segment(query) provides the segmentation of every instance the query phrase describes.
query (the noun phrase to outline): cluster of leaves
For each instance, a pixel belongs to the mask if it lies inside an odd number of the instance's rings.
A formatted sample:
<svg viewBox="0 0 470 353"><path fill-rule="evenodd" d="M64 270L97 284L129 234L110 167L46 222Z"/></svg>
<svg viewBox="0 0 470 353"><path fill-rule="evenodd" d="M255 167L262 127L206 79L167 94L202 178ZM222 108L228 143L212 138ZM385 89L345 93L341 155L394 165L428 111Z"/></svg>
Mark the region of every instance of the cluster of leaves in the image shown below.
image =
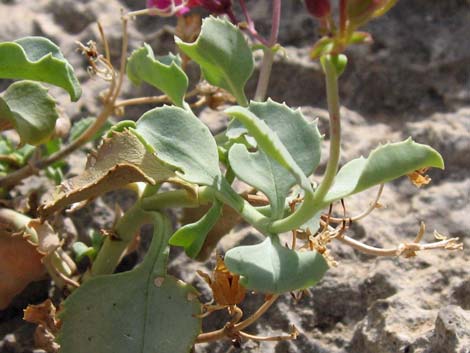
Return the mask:
<svg viewBox="0 0 470 353"><path fill-rule="evenodd" d="M410 140L378 146L367 158L362 157L349 161L339 171L326 189L314 186L310 178L319 165L322 139L316 121L308 121L300 111L273 100L248 101L244 88L254 71L252 48L240 28L225 20L211 16L204 19L197 41L189 42L176 36L175 41L180 54L156 57L148 43L137 49L128 57L125 74L136 85L147 83L161 91L169 104L149 110L136 121L125 120L108 128L97 151L90 155L86 168L81 174L63 181L37 211L42 223L71 205L87 202L109 191L133 185L138 197L136 203L120 217L105 238L94 234L91 246L76 242L73 248L79 260L87 256L93 265L81 280L83 284L66 299L60 311L61 326L57 340L64 353L97 352L187 352L194 343L222 336L239 337L248 323L235 321L213 335L201 334L201 307L195 289L166 273L169 245L182 247L188 256L195 259L205 259L212 254L220 239L243 219L267 237L259 244L235 247L226 252L223 262L218 264L215 278L204 277L210 285L219 304L233 314L236 306L245 296L245 288L271 297L287 292L306 289L316 284L328 269L328 260L314 238L329 228L321 224L321 213L331 203L427 167L443 168L442 158L434 149ZM80 97L80 88L72 69L56 46L47 39L33 37L0 44L0 78L29 80L12 83L0 97L0 129L15 129L23 147L18 148L5 136L0 141L0 176L27 164L36 146L42 146L46 155L62 150L61 141L54 136L58 116L54 100L39 81L66 89L73 101ZM237 104L223 111L231 120L227 130L215 137L199 119L188 101L189 81L182 63L190 60L198 65L205 81L216 90L234 98ZM130 272L111 274L142 224L154 224L153 239L144 261ZM18 214L3 218L0 212L0 222L7 222L13 230L0 232L0 250L18 246L18 231L37 247L40 241L31 236L40 233L29 218L17 224ZM46 261L36 255L41 277L47 271L62 279L71 275L71 269L64 271L64 264L69 261L57 243L46 254L55 261ZM285 247L280 240L281 232L305 230L308 234L306 246ZM344 68L337 56L326 55L322 52L326 75L336 81ZM183 225L174 232L164 209L174 207L184 207ZM70 140L78 138L92 121L82 121L72 129ZM241 194L232 187L234 180L244 181L252 190ZM255 205L249 198L258 190L264 201L263 205ZM1 299L4 308L22 285ZM300 207L289 207L300 192ZM60 170L63 160L50 166ZM165 183L174 185L171 190L160 187ZM54 174L58 182L63 176Z"/></svg>

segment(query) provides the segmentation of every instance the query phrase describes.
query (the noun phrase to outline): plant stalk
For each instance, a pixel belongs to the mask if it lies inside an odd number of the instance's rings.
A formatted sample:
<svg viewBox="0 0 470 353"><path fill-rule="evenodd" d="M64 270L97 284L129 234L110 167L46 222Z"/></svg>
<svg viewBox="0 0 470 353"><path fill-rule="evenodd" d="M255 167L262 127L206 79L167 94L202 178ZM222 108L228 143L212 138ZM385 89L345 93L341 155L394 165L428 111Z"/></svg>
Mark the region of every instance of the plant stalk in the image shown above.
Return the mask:
<svg viewBox="0 0 470 353"><path fill-rule="evenodd" d="M273 0L272 24L270 37L266 47L263 51L263 59L261 65L260 74L258 80L255 96L255 101L263 101L265 100L269 84L272 69L272 65L274 60L275 52L273 48L277 43L279 31L280 24L281 8L281 0Z"/></svg>
<svg viewBox="0 0 470 353"><path fill-rule="evenodd" d="M140 201L137 201L121 218L114 227L112 235L106 237L89 273L86 274L83 279L85 281L95 276L99 275L112 274L120 261L126 249L134 238L135 234L139 231L142 225L151 221L151 214L143 210L141 207Z"/></svg>
<svg viewBox="0 0 470 353"><path fill-rule="evenodd" d="M325 75L326 88L329 116L329 130L330 136L329 157L324 176L319 186L314 195L314 201L317 207L315 211L319 211L318 205L322 204L325 196L332 185L339 167L341 144L341 125L340 108L338 82L338 74L330 56L324 56L322 59L322 65Z"/></svg>
<svg viewBox="0 0 470 353"><path fill-rule="evenodd" d="M324 176L318 188L313 195L306 194L304 201L300 207L293 214L283 219L273 222L269 230L272 233L282 233L299 227L311 218L325 206L324 199L328 191L332 185L338 169L340 157L341 132L338 81L339 76L330 56L324 56L322 59L322 65L325 73L328 107L330 120L329 121L330 141L329 158Z"/></svg>

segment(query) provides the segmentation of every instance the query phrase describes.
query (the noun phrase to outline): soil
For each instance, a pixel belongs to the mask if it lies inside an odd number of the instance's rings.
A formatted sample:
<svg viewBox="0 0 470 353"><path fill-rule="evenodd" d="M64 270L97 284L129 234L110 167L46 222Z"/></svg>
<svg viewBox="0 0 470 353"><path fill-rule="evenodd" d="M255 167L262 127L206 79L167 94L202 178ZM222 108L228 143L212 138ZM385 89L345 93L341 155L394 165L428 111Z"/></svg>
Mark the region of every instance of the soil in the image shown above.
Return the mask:
<svg viewBox="0 0 470 353"><path fill-rule="evenodd" d="M432 184L417 190L405 177L386 185L381 202L385 206L349 229L349 235L370 245L388 247L414 239L421 221L425 221L428 230L423 241L433 242L433 229L448 236L459 236L464 244L464 252L432 251L420 253L416 258L377 258L361 254L346 246L334 242L331 249L339 265L329 270L324 279L297 303L288 295L284 295L249 332L264 335L279 335L287 332L293 323L301 333L297 341L246 343L236 352L385 353L470 353L470 272L468 248L470 244L470 67L470 2L466 0L402 0L383 18L367 25L375 40L372 45L352 48L348 53L349 63L341 81L343 131L342 162L364 155L379 144L411 137L440 151L446 162L446 170L430 170ZM109 39L113 61L118 62L121 36L119 11L145 7L144 1L116 0L1 0L0 5L0 41L8 41L30 35L48 36L59 45L81 78L84 95L78 103L71 104L64 93L53 90L65 113L75 121L97 113L99 106L98 93L106 86L88 76L84 60L75 50L75 41L85 42L98 38L96 19L101 22ZM286 52L276 58L268 96L301 109L308 118L319 117L321 131L326 134L323 155L327 155L328 138L323 77L318 64L309 60L309 50L317 37L315 21L304 11L302 1L286 0L283 5L280 41ZM0 353L43 352L32 347L34 326L21 321L22 309L29 303L38 303L49 297L59 300L61 296L47 280L31 284L6 310L0 312ZM132 202L130 194L114 193L97 200L73 216L74 227L69 225L70 234L82 236L92 227L108 227L114 220L114 204L128 205ZM130 28L130 49L136 48L144 41L152 45L156 53L163 54L173 47L171 29L175 19L137 18ZM181 251L174 250L169 270L184 280L195 284L207 300L209 291L195 273L196 269L212 270L214 259L203 264L191 262ZM270 2L265 0L247 2L259 31L268 34L270 19ZM221 242L221 251L240 242L245 244L258 242L261 236L249 228L243 227L237 230L233 239ZM363 211L373 199L375 190L361 194L346 201L347 212L352 215ZM200 116L216 132L227 123L219 113L206 110ZM135 88L125 81L122 98L156 94L150 87ZM225 352L232 348L228 341L197 346L195 352ZM144 255L145 237L141 249L125 259L119 270L131 268ZM85 153L73 154L70 175L84 167ZM125 119L138 119L150 106L139 106L125 111ZM246 313L260 305L260 297L251 296L244 306ZM224 322L222 316L215 316L204 329L220 327ZM247 89L252 93L256 82L251 80ZM28 179L23 187L29 188L35 179ZM326 165L323 157L319 175ZM8 84L0 81L0 91Z"/></svg>

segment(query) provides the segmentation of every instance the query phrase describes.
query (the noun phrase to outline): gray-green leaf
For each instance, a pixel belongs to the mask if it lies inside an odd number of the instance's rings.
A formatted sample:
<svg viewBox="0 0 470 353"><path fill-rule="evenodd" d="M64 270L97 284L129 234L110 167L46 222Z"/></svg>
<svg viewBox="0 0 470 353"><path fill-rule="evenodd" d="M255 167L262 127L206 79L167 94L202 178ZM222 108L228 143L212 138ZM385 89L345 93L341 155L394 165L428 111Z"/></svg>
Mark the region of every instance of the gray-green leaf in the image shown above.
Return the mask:
<svg viewBox="0 0 470 353"><path fill-rule="evenodd" d="M6 42L0 43L0 78L17 79L25 79L44 82L60 87L68 92L72 101L77 101L81 95L81 89L72 67L64 57L59 48L47 38L39 37L27 37L11 42Z"/></svg>
<svg viewBox="0 0 470 353"><path fill-rule="evenodd" d="M208 128L196 117L192 113L177 107L164 106L148 111L138 120L136 131L156 154L161 161L177 169L177 174L187 182L211 186L216 185L221 174L218 163L218 152L216 143Z"/></svg>
<svg viewBox="0 0 470 353"><path fill-rule="evenodd" d="M281 245L277 235L268 236L261 244L246 246L240 246L232 249L227 252L224 259L226 265L230 271L240 275L242 284L247 288L258 292L278 294L286 292L310 287L317 283L323 276L327 270L328 266L322 255L314 251L306 251L300 252L288 249Z"/></svg>
<svg viewBox="0 0 470 353"><path fill-rule="evenodd" d="M183 107L183 101L188 85L188 79L185 73L180 67L181 61L179 57L171 54L163 57L159 57L155 58L152 48L144 42L144 46L134 51L128 60L127 71L128 78L136 85L140 85L144 81L155 87L163 92L171 99L173 103L180 107Z"/></svg>
<svg viewBox="0 0 470 353"><path fill-rule="evenodd" d="M440 154L430 147L425 145L416 143L410 138L406 140L398 143L392 143L378 147L372 151L367 159L362 157L352 160L342 167L336 176L333 185L325 197L325 203L330 203L334 201L370 188L378 184L385 183L421 168L428 167L444 168L444 163Z"/></svg>
<svg viewBox="0 0 470 353"><path fill-rule="evenodd" d="M239 104L246 105L247 103L244 91L244 86L251 75L253 71L254 65L251 50L241 31L236 27L226 20L220 19L213 17L204 19L201 32L198 38L194 43L185 43L176 37L175 40L180 49L193 60L200 65L205 78L208 82L214 85L225 89L235 96Z"/></svg>
<svg viewBox="0 0 470 353"><path fill-rule="evenodd" d="M18 133L22 143L27 143L33 145L37 145L42 143L48 139L55 129L55 124L58 117L55 100L48 94L48 90L38 83L30 81L21 81L11 84L0 98L0 121L6 121L10 122Z"/></svg>
<svg viewBox="0 0 470 353"><path fill-rule="evenodd" d="M321 136L315 123L309 124L299 110L293 110L282 104L269 100L263 103L255 102L250 103L249 110L265 123L277 135L297 164L307 176L313 173L320 160L320 146ZM276 219L282 216L284 212L285 200L289 193L290 188L295 184L296 180L292 174L273 159L269 157L262 151L250 153L244 144L236 144L229 150L229 161L232 168L238 178L260 190L269 198L272 209L272 218ZM238 120L233 120L227 135L231 138L236 138L248 131L240 124Z"/></svg>
<svg viewBox="0 0 470 353"><path fill-rule="evenodd" d="M246 108L236 106L230 108L225 111L228 115L240 121L251 135L255 138L259 148L270 158L277 162L294 176L297 182L306 192L313 193L310 183L307 178L302 169L301 169L279 137L266 123Z"/></svg>
<svg viewBox="0 0 470 353"><path fill-rule="evenodd" d="M190 286L185 284L166 273L168 253L167 241L171 233L171 224L167 218L156 214L154 236L149 250L142 264L128 272L92 278L71 294L65 301L60 316L63 323L57 340L61 346L60 353L127 353L131 352L152 353L182 353L189 352L201 328L201 319L195 317L200 311L200 305L196 298L196 291Z"/></svg>

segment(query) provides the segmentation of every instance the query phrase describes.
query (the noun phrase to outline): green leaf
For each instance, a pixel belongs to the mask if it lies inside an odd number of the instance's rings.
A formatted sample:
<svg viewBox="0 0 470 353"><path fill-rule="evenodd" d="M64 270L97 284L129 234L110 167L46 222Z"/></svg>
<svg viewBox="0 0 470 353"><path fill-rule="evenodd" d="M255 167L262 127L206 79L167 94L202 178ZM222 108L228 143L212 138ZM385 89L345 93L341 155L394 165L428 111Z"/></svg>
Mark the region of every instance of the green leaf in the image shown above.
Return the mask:
<svg viewBox="0 0 470 353"><path fill-rule="evenodd" d="M272 159L291 173L296 179L299 185L307 192L311 193L313 192L309 181L302 170L298 165L276 133L270 129L268 125L247 109L242 107L232 107L224 111L230 116L240 121L251 135L255 138L259 148L270 158Z"/></svg>
<svg viewBox="0 0 470 353"><path fill-rule="evenodd" d="M177 169L176 174L187 182L211 186L217 184L220 174L217 145L208 128L196 117L192 113L177 107L164 106L146 112L137 122L136 131L153 151L161 161Z"/></svg>
<svg viewBox="0 0 470 353"><path fill-rule="evenodd" d="M19 134L22 144L26 143L34 145L40 144L46 141L54 131L55 125L58 115L55 106L55 100L48 94L48 90L39 84L31 81L21 81L11 84L0 99L0 121L7 121L11 123Z"/></svg>
<svg viewBox="0 0 470 353"><path fill-rule="evenodd" d="M176 37L175 41L179 48L194 61L199 64L206 80L213 85L223 88L232 93L240 104L247 105L247 102L244 91L245 84L252 74L254 66L251 50L241 31L236 27L226 20L219 19L214 17L209 17L204 20L199 37L194 43L185 43Z"/></svg>
<svg viewBox="0 0 470 353"><path fill-rule="evenodd" d="M31 145L27 144L19 148L12 143L6 136L0 135L0 154L4 157L5 161L11 161L16 167L20 167L26 164L29 159L32 155L35 149L35 147Z"/></svg>
<svg viewBox="0 0 470 353"><path fill-rule="evenodd" d="M300 252L289 249L281 245L277 235L272 235L259 244L247 246L241 246L233 248L226 253L224 260L227 267L230 271L241 276L240 281L247 288L259 292L266 293L279 294L299 289L304 289L312 286L318 282L323 276L327 270L328 266L322 255L314 251L304 251Z"/></svg>
<svg viewBox="0 0 470 353"><path fill-rule="evenodd" d="M429 167L444 168L444 163L440 154L431 147L417 143L408 138L407 140L397 143L392 143L378 147L372 151L367 159L363 157L352 160L342 167L336 176L333 185L325 197L325 203L330 203L345 197L362 191L379 184L385 183L392 180L410 173L418 169Z"/></svg>
<svg viewBox="0 0 470 353"><path fill-rule="evenodd" d="M249 110L265 123L279 138L302 171L307 176L313 173L320 160L320 146L321 136L315 123L309 124L299 110L293 110L283 104L269 100L264 103L250 102ZM242 144L236 144L229 151L229 161L231 167L238 178L260 190L269 198L272 209L272 218L276 219L283 216L286 198L292 186L297 182L292 174L273 159L268 157L264 152L259 150L252 153ZM229 137L235 138L248 131L242 126L237 126L235 119L227 133Z"/></svg>
<svg viewBox="0 0 470 353"><path fill-rule="evenodd" d="M163 57L159 57L155 58L152 48L144 42L144 46L134 51L128 60L127 71L128 78L136 85L140 85L144 81L160 90L169 97L175 105L183 108L184 96L188 87L188 79L185 73L180 67L181 61L179 57L171 54Z"/></svg>
<svg viewBox="0 0 470 353"><path fill-rule="evenodd" d="M136 268L128 272L92 278L71 294L65 301L60 316L63 323L57 340L61 346L60 353L127 353L131 352L160 353L182 353L189 352L201 328L201 319L194 317L200 313L200 303L196 300L197 292L190 286L167 274L166 269L169 251L167 245L168 239L171 233L171 222L166 218L156 213L153 239L144 261Z"/></svg>
<svg viewBox="0 0 470 353"><path fill-rule="evenodd" d="M47 38L39 37L27 37L11 42L6 42L0 43L0 78L15 79L25 79L49 83L62 88L68 92L72 101L77 101L81 95L81 89L72 67L64 57L59 48Z"/></svg>
<svg viewBox="0 0 470 353"><path fill-rule="evenodd" d="M177 230L169 240L169 244L171 245L184 247L185 252L189 257L194 258L199 254L209 233L216 224L222 214L223 203L216 200L207 213L200 219L196 222L185 225Z"/></svg>

